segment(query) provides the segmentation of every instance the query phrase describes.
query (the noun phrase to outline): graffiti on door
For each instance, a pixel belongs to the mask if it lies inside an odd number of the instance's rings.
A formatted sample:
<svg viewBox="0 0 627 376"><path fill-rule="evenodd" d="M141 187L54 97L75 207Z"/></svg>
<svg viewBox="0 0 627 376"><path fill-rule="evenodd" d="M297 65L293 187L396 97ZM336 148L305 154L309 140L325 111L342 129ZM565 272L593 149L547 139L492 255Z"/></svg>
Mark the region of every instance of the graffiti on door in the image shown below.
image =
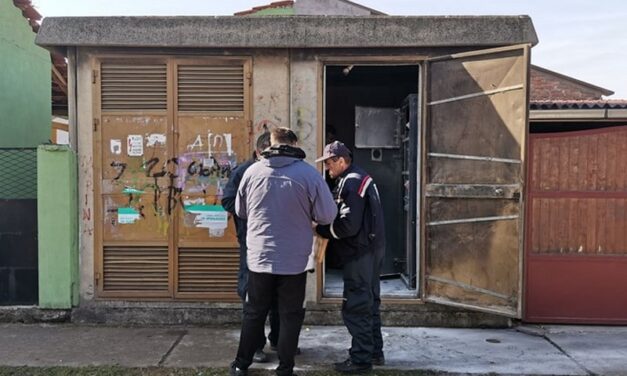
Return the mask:
<svg viewBox="0 0 627 376"><path fill-rule="evenodd" d="M178 155L172 156L166 134L158 132L136 133L110 138L103 144L110 146L103 151L109 158L104 165L103 184L110 188L108 193L115 198L105 200L105 213L106 221L112 232L122 231L117 229L131 225L140 225L142 221L151 221L150 228L156 225L165 236L170 222L169 218L179 207L183 216L183 226L206 229L211 237L222 237L227 226L228 218L227 213L220 204L224 188L233 170L238 164L238 154L234 148L234 135L228 132L215 132L209 129L201 134L195 134L188 139L179 141Z"/></svg>

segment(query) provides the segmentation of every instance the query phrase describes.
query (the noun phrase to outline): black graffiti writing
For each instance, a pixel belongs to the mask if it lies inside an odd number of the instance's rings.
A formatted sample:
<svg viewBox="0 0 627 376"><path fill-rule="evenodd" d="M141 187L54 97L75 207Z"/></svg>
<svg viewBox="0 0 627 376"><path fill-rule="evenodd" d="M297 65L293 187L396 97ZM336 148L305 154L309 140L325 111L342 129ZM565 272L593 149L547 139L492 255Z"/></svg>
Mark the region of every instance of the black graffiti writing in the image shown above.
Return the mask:
<svg viewBox="0 0 627 376"><path fill-rule="evenodd" d="M192 161L187 168L187 174L190 176L194 176L196 175L204 177L208 177L229 178L232 171L232 166L228 163L220 165L212 157L213 162L211 167L206 167L203 163L199 163L196 161Z"/></svg>
<svg viewBox="0 0 627 376"><path fill-rule="evenodd" d="M160 159L156 157L154 157L144 163L143 166L146 176L149 177L158 178L166 176L174 177L178 177L177 173L172 171L177 171L178 162L178 158L172 158L167 160L162 166L160 171L153 173L152 172L155 166L159 163ZM173 164L172 170L168 167Z"/></svg>
<svg viewBox="0 0 627 376"><path fill-rule="evenodd" d="M168 187L168 196L167 201L168 199L167 215L171 215L173 211L176 207L180 200L180 196L182 192L182 188L176 187L175 184L175 177L171 176L170 179L170 183Z"/></svg>
<svg viewBox="0 0 627 376"><path fill-rule="evenodd" d="M114 180L118 180L122 175L126 169L127 168L127 164L122 162L113 161L112 163L111 161L111 167L112 167L118 171L118 174L115 178L114 176Z"/></svg>

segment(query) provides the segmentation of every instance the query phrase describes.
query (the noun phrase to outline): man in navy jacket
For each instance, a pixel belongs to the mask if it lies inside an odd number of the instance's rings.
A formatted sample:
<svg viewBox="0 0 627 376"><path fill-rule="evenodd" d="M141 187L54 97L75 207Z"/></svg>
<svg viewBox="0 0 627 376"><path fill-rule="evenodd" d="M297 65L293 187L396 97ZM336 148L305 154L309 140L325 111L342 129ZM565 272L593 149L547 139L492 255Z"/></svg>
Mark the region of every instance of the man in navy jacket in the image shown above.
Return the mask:
<svg viewBox="0 0 627 376"><path fill-rule="evenodd" d="M385 250L385 238L382 206L377 188L371 177L363 170L352 163L352 153L342 142L334 141L326 146L322 157L316 161L323 161L330 177L335 180L333 195L338 207L338 214L331 225L317 225L316 232L333 242L333 251L337 252L342 265L344 285L342 311L343 320L352 337L349 359L334 364L335 371L352 374L369 372L373 365L384 365L384 360L380 313L380 272Z"/></svg>

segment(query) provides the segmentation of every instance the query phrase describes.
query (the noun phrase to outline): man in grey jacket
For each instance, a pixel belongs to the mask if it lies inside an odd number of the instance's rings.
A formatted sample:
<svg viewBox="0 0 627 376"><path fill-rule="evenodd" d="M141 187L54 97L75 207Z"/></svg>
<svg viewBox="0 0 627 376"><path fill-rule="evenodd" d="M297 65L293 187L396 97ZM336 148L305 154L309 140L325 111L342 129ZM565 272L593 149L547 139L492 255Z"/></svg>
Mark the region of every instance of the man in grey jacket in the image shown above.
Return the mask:
<svg viewBox="0 0 627 376"><path fill-rule="evenodd" d="M247 262L249 270L248 295L245 304L240 341L237 356L230 368L231 375L246 375L256 349L258 340L263 334L266 315L271 306L273 295L277 297L281 328L278 341L279 365L276 370L277 376L292 375L298 340L304 317L304 302L306 282L306 268L311 252L313 240L312 221L321 224L331 224L337 213L337 207L322 176L315 168L303 161L305 153L296 146L297 138L293 131L286 128L277 128L271 131L271 146L262 153L263 158L246 170L239 187L236 202L236 212L239 217L247 219L248 226L247 241Z"/></svg>

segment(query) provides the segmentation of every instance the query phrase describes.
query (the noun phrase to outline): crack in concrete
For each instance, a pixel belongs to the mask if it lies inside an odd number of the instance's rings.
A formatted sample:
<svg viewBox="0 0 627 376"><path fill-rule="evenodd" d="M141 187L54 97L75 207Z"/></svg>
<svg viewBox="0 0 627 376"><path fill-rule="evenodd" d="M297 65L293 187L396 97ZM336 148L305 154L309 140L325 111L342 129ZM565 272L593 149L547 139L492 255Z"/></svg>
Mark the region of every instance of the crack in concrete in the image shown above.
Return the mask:
<svg viewBox="0 0 627 376"><path fill-rule="evenodd" d="M158 363L157 367L163 367L163 365L167 359L173 351L187 334L188 333L186 330L182 332L181 333L168 350L162 357Z"/></svg>
<svg viewBox="0 0 627 376"><path fill-rule="evenodd" d="M588 374L586 375L593 376L599 376L599 375L592 371L588 369L569 354L556 343L545 334L543 334L542 337L543 338L567 357Z"/></svg>

